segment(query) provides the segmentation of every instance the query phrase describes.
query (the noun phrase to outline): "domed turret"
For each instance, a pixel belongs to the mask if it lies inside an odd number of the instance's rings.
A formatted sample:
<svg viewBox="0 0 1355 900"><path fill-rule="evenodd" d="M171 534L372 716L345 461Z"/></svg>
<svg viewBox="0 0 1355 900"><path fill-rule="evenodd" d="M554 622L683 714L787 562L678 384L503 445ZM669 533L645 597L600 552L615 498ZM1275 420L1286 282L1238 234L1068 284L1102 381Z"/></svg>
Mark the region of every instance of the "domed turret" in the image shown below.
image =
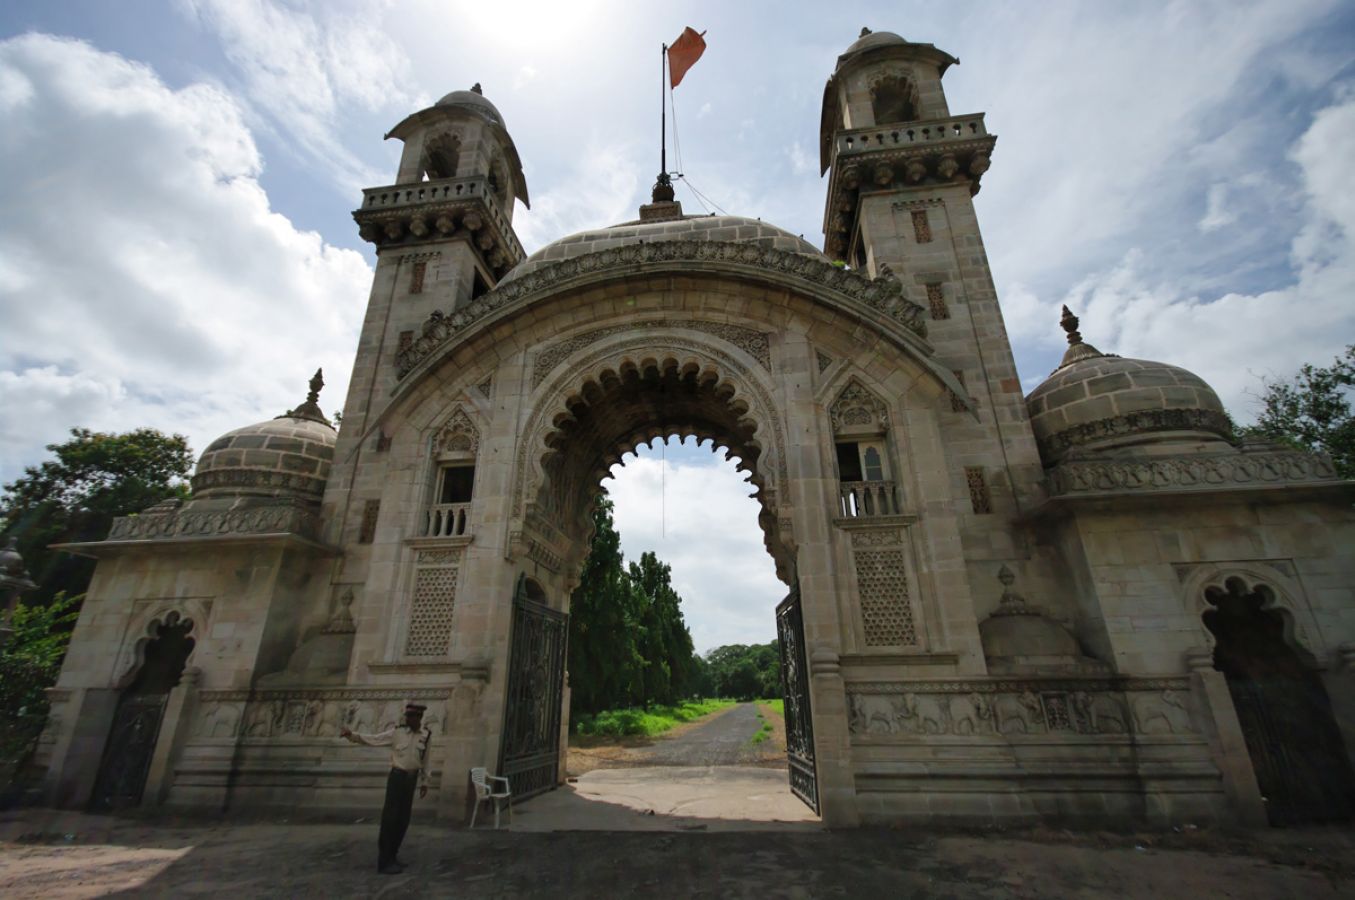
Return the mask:
<svg viewBox="0 0 1355 900"><path fill-rule="evenodd" d="M214 441L201 456L191 481L194 499L251 496L262 497L287 496L316 501L321 499L332 462L337 433L318 406L318 394L323 385L322 371L318 370L310 382L310 391L305 402L296 408L273 419L231 431Z"/></svg>
<svg viewBox="0 0 1355 900"><path fill-rule="evenodd" d="M1058 369L1025 399L1044 465L1054 465L1075 449L1092 451L1138 445L1228 441L1231 436L1231 424L1217 395L1203 379L1185 369L1153 361L1130 359L1103 353L1083 341L1078 329L1078 319L1064 306L1061 325L1068 334L1069 347Z"/></svg>
<svg viewBox="0 0 1355 900"><path fill-rule="evenodd" d="M502 115L494 104L484 97L480 84L476 83L470 90L462 90L450 92L437 101L435 107L459 107L471 110L482 115L487 115L496 125L504 126L504 121Z"/></svg>
<svg viewBox="0 0 1355 900"><path fill-rule="evenodd" d="M1104 664L1084 653L1078 640L1068 627L1039 607L1028 604L1024 597L1013 589L1015 576L1004 564L997 575L1004 590L997 610L979 624L980 639L991 674L1028 674L1053 671L1097 672L1106 669Z"/></svg>

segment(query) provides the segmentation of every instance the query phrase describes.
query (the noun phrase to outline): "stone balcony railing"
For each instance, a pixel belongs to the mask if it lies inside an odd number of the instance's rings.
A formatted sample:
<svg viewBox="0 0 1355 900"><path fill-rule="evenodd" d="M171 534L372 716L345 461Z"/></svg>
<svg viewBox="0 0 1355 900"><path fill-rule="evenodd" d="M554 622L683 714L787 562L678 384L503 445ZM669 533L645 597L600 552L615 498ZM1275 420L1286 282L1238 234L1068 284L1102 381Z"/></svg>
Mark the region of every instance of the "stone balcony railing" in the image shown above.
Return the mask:
<svg viewBox="0 0 1355 900"><path fill-rule="evenodd" d="M865 481L861 482L841 482L840 487L839 512L842 518L858 518L878 516L890 516L900 514L896 484L892 481Z"/></svg>
<svg viewBox="0 0 1355 900"><path fill-rule="evenodd" d="M455 504L437 504L430 506L426 513L425 524L423 536L436 538L461 537L469 534L470 503L459 503Z"/></svg>
<svg viewBox="0 0 1355 900"><path fill-rule="evenodd" d="M978 114L906 123L881 127L872 127L839 132L836 137L836 156L841 156L890 149L898 149L963 141L987 136L983 115Z"/></svg>
<svg viewBox="0 0 1355 900"><path fill-rule="evenodd" d="M486 226L507 245L505 259L514 263L526 256L507 217L485 177L473 176L385 186L364 189L362 207L354 212L364 239L379 243L400 240L407 236L417 239L450 235L460 228L473 233L483 233ZM487 233L481 249L490 250L495 243Z"/></svg>

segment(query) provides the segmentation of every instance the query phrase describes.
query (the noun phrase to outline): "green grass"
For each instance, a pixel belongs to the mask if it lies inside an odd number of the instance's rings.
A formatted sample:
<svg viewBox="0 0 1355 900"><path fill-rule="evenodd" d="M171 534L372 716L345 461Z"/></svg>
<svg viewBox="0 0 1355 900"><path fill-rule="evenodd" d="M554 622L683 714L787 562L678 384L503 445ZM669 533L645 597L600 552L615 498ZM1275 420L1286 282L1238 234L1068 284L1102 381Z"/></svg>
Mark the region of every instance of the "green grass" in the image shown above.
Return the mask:
<svg viewBox="0 0 1355 900"><path fill-rule="evenodd" d="M578 720L577 733L586 736L606 735L611 736L639 735L652 736L663 733L680 723L688 722L734 705L737 701L725 699L714 699L697 701L687 701L674 706L657 706L647 709L633 708L603 711L595 715L584 715Z"/></svg>
<svg viewBox="0 0 1355 900"><path fill-rule="evenodd" d="M750 743L756 745L770 738L773 731L773 726L767 721L760 708L757 715L761 723L759 729L751 738Z"/></svg>
<svg viewBox="0 0 1355 900"><path fill-rule="evenodd" d="M763 699L756 702L762 705L769 707L784 718L784 699Z"/></svg>

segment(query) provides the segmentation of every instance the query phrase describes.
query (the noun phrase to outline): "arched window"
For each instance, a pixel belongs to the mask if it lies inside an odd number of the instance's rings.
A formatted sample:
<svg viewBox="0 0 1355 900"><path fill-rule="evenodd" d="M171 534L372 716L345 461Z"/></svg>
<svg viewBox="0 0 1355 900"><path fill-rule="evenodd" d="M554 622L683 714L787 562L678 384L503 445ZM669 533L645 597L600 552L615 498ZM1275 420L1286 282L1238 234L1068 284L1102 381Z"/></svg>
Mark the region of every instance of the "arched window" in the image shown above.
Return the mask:
<svg viewBox="0 0 1355 900"><path fill-rule="evenodd" d="M430 139L425 147L424 164L425 175L428 180L435 180L451 178L456 176L460 152L460 140L453 135L444 133Z"/></svg>
<svg viewBox="0 0 1355 900"><path fill-rule="evenodd" d="M872 105L876 126L915 121L920 117L918 97L916 87L905 77L893 75L882 79L872 87Z"/></svg>

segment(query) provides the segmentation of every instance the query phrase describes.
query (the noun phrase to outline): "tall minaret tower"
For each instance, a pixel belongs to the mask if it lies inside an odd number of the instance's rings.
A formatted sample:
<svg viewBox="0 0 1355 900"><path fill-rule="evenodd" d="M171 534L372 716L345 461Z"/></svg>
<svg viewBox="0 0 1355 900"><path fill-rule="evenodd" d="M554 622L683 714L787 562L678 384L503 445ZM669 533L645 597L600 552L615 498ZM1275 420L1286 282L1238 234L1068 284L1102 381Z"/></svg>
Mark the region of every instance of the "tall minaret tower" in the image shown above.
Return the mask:
<svg viewBox="0 0 1355 900"><path fill-rule="evenodd" d="M377 482L390 475L373 455L386 451L389 439L377 425L396 383L399 358L434 309L450 316L492 288L525 255L511 224L515 201L529 202L519 155L498 111L476 85L469 90L452 92L430 107L406 117L385 136L405 142L394 185L364 189L361 208L353 212L362 237L376 245L378 261L354 365L324 505L327 538L337 544L352 544L359 532L374 526L373 499L353 504L354 490L363 495L362 481Z"/></svg>
<svg viewBox="0 0 1355 900"><path fill-rule="evenodd" d="M362 237L377 246L378 262L344 413L345 437L367 433L375 404L395 386L397 356L435 308L450 315L496 285L500 277L525 256L511 223L516 199L530 205L519 155L498 111L475 84L470 90L452 92L430 107L407 117L385 136L405 142L395 185L364 189L362 207L353 213Z"/></svg>
<svg viewBox="0 0 1355 900"><path fill-rule="evenodd" d="M965 390L940 411L942 434L953 469L949 471L968 559L1019 558L1026 553L1009 523L1036 500L1041 469L972 201L989 166L996 139L986 131L983 113L952 115L942 87L942 75L960 60L930 44L909 42L896 34L863 30L859 39L842 54L824 92L821 131L821 167L829 176L824 225L826 254L877 277L888 270L902 282L904 295L929 311L928 338L938 362L955 373Z"/></svg>

